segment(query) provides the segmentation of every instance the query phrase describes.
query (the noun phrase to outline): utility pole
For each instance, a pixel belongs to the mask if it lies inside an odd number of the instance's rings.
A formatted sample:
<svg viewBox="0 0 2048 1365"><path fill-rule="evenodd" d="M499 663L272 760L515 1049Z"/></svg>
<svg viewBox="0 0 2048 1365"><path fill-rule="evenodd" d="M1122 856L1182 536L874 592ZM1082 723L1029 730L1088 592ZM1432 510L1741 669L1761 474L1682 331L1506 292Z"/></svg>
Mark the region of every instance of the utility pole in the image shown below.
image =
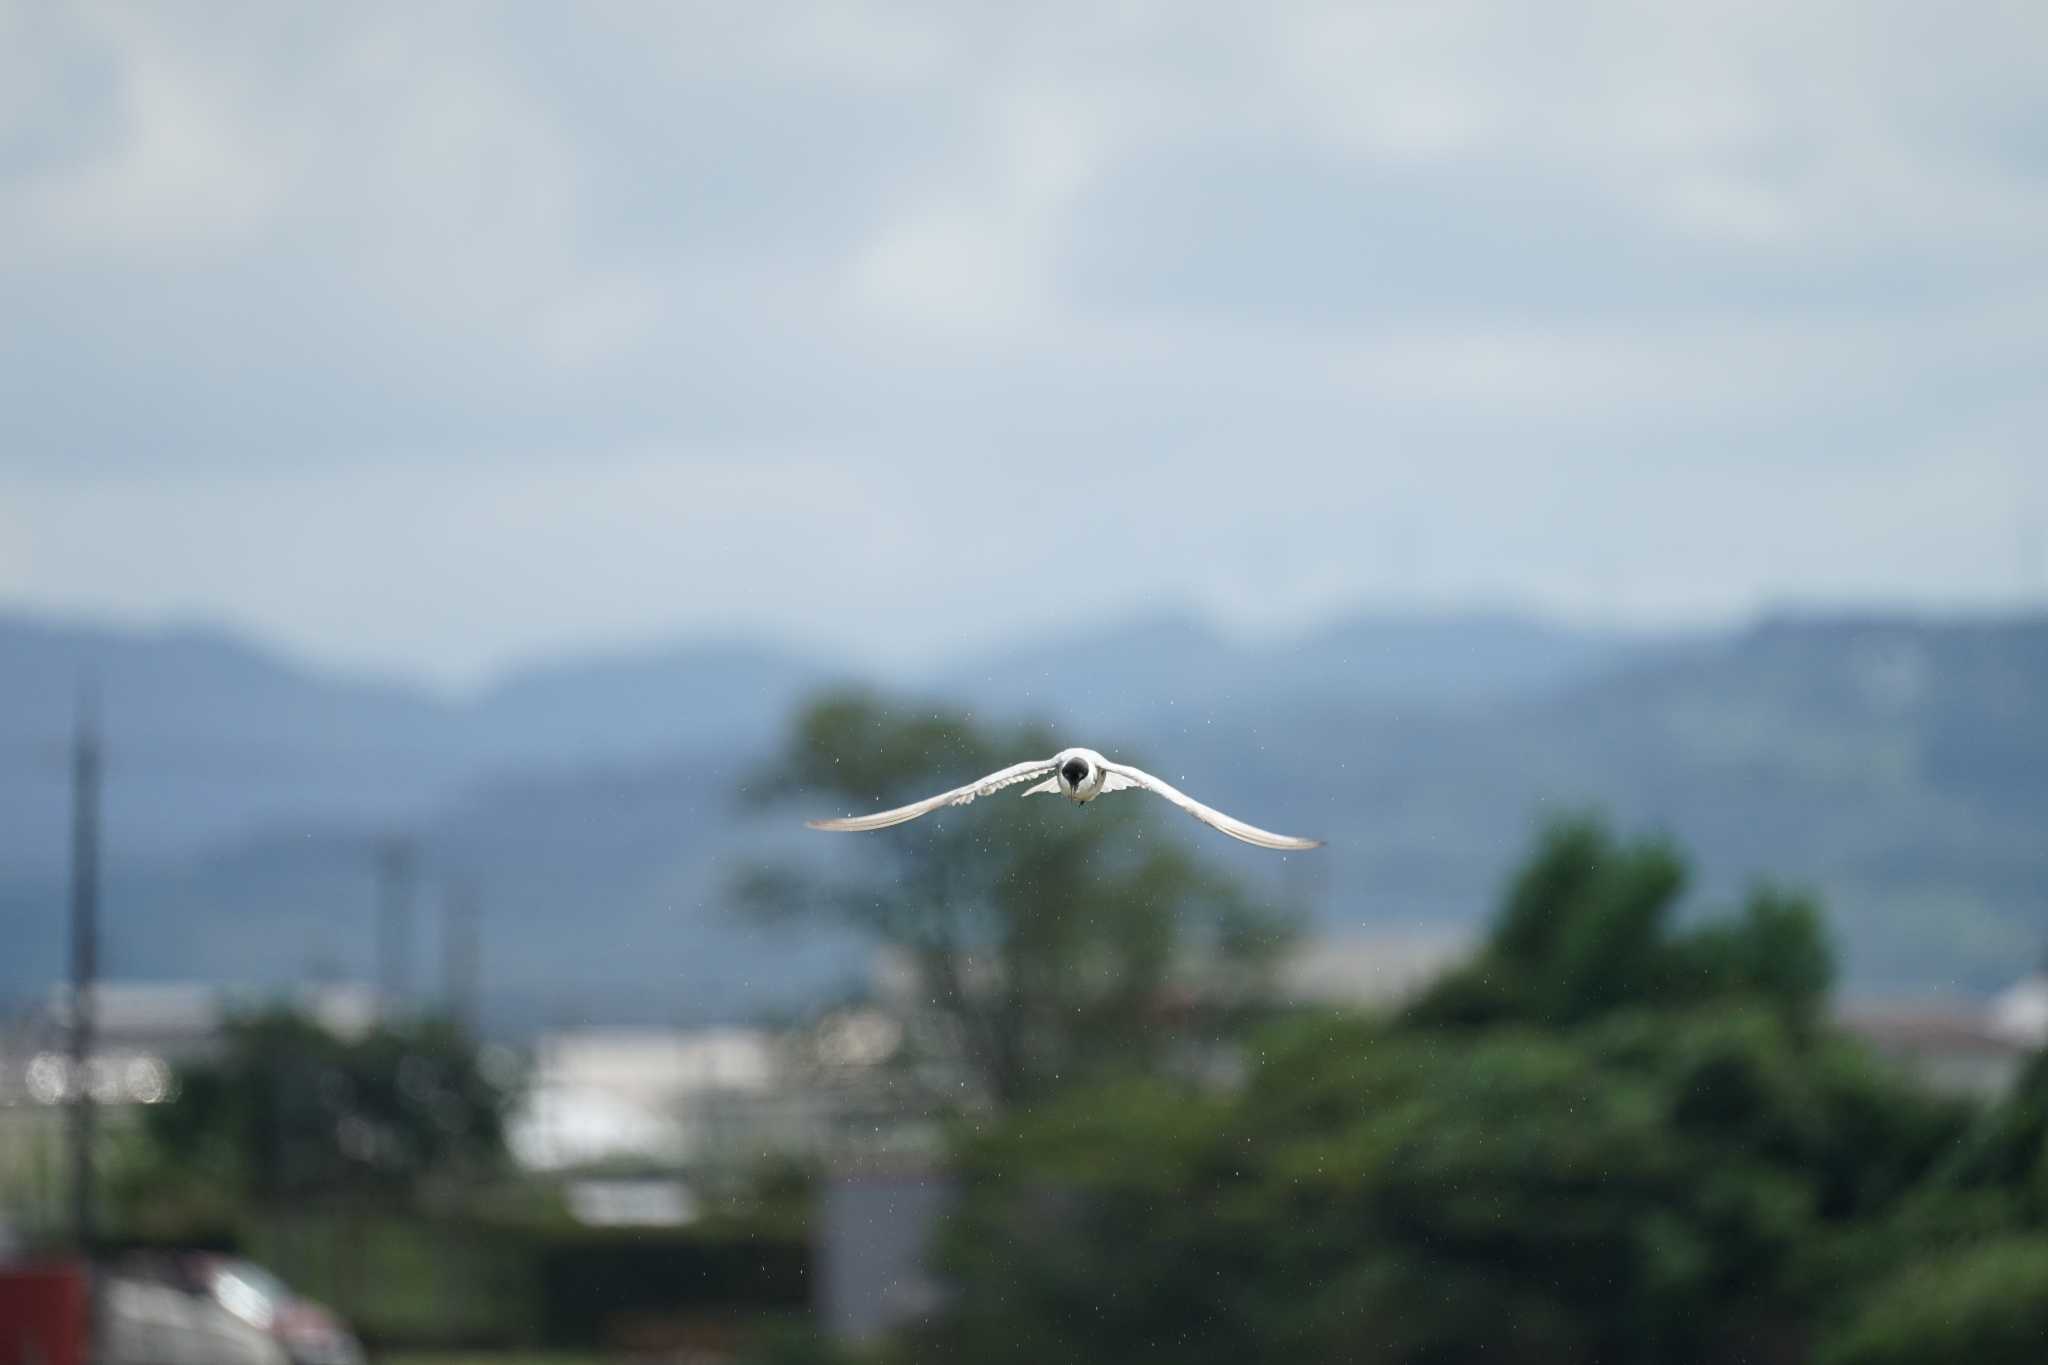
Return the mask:
<svg viewBox="0 0 2048 1365"><path fill-rule="evenodd" d="M480 966L480 922L478 896L474 882L463 880L451 886L444 900L443 949L443 1003L449 1019L472 1037L476 1036Z"/></svg>
<svg viewBox="0 0 2048 1365"><path fill-rule="evenodd" d="M377 852L379 895L376 946L380 1018L391 1023L402 1012L410 992L410 971L412 948L412 902L416 857L412 841L404 836L395 835L386 839Z"/></svg>
<svg viewBox="0 0 2048 1365"><path fill-rule="evenodd" d="M79 1255L90 1257L96 1248L94 1136L95 1118L90 1072L94 1048L98 955L99 803L101 752L94 695L88 688L80 694L72 756L72 851L70 913L72 985L70 1028L70 1063L67 1089L72 1186L74 1242Z"/></svg>

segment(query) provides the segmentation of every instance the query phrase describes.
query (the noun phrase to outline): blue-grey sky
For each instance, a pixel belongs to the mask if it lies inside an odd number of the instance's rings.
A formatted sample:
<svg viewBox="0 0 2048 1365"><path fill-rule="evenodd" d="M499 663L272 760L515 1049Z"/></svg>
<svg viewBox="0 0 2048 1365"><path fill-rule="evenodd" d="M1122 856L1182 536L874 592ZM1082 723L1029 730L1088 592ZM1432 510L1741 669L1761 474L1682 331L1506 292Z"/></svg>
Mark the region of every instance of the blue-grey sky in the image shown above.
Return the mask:
<svg viewBox="0 0 2048 1365"><path fill-rule="evenodd" d="M2039 1L1719 0L1674 5L1356 4L105 4L0 0L0 602L134 620L209 618L254 629L323 660L462 681L537 653L732 627L895 660L1168 599L1249 628L1284 626L1360 601L1517 600L1575 617L1668 623L1726 619L1780 600L2008 604L2048 581L2048 12Z"/></svg>

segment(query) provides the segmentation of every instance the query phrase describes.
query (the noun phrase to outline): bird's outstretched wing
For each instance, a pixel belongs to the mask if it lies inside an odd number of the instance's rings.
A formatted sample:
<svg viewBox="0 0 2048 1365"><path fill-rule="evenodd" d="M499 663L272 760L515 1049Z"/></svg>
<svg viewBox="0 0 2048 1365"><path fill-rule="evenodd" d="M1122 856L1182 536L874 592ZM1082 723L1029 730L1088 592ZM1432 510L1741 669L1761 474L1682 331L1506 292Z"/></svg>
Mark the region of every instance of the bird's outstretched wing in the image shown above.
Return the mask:
<svg viewBox="0 0 2048 1365"><path fill-rule="evenodd" d="M1195 800L1160 778L1125 764L1104 762L1105 780L1102 789L1104 793L1134 787L1149 790L1165 798L1197 819L1236 839L1266 848L1284 850L1302 850L1320 847L1323 841L1277 834L1245 823Z"/></svg>
<svg viewBox="0 0 2048 1365"><path fill-rule="evenodd" d="M810 828L841 832L860 832L885 828L912 820L944 806L963 805L1012 785L1052 772L1054 761L1048 758L1018 764L990 774L974 782L904 806L864 816L806 821Z"/></svg>

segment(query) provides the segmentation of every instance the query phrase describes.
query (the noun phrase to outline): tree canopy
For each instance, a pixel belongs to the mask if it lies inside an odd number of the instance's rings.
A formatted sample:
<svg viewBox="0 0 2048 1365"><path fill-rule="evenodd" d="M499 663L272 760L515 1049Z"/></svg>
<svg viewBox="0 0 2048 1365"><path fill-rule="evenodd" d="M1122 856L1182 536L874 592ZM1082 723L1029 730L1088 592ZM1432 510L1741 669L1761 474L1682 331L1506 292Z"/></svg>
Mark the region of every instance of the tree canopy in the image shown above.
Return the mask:
<svg viewBox="0 0 2048 1365"><path fill-rule="evenodd" d="M2039 1065L2009 1100L1985 1110L1927 1092L1825 1024L1829 956L1815 904L1763 887L1735 911L1681 927L1671 918L1686 868L1667 841L1622 841L1583 818L1552 828L1506 890L1492 933L1470 964L1391 1018L1313 1011L1270 1024L1248 1044L1246 1083L1225 1095L1160 1080L1095 1089L961 1139L962 1198L939 1255L955 1297L906 1347L912 1358L1189 1363L1272 1359L1444 1365L1448 1362L1815 1362L1862 1365L1961 1359L2010 1365L2043 1360L2048 1233L2040 1197L2048 1156L2048 1064Z"/></svg>
<svg viewBox="0 0 2048 1365"><path fill-rule="evenodd" d="M1546 829L1535 852L1511 881L1489 939L1475 961L1440 981L1409 1013L1413 1022L1451 1026L1518 1022L1570 1026L1625 1008L1671 1008L1743 997L1767 1003L1791 1019L1810 1020L1825 1001L1834 973L1819 906L1808 897L1764 884L1753 890L1739 911L1681 930L1673 918L1689 874L1677 847L1660 837L1619 842L1599 820L1579 815Z"/></svg>
<svg viewBox="0 0 2048 1365"><path fill-rule="evenodd" d="M430 1019L379 1027L359 1037L344 1039L300 1014L275 1009L232 1021L216 1058L180 1068L173 1100L145 1111L145 1170L136 1175L159 1205L177 1193L167 1185L197 1185L227 1196L237 1208L259 1209L285 1201L299 1204L359 1198L410 1199L439 1179L491 1170L503 1157L503 1116L510 1097L484 1072L473 1040L446 1022Z"/></svg>
<svg viewBox="0 0 2048 1365"><path fill-rule="evenodd" d="M755 865L738 882L740 901L756 914L780 918L822 916L853 927L903 954L948 1035L942 1042L971 1079L977 1098L998 1105L1026 1104L1086 1078L1154 1063L1187 1023L1181 1005L1243 999L1288 933L1290 920L1159 829L1143 802L1106 800L1078 809L1063 801L1005 793L859 839L859 844L819 849L824 865ZM837 810L867 811L929 795L1059 745L1039 727L979 724L963 713L893 705L863 693L823 697L800 714L784 749L757 787L768 800L801 795ZM1177 989L1199 980L1199 993Z"/></svg>

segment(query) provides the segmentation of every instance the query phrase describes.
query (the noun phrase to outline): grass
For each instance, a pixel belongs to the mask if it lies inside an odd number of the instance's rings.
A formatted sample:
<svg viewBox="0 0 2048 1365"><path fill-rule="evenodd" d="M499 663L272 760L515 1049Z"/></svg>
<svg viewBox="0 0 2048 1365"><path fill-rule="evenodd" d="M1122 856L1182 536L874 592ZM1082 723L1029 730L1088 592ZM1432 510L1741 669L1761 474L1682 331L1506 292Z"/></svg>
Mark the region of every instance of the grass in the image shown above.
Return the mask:
<svg viewBox="0 0 2048 1365"><path fill-rule="evenodd" d="M370 1216L355 1224L311 1215L296 1219L274 1219L250 1229L248 1253L302 1293L335 1309L361 1334L372 1339L420 1343L533 1339L527 1319L533 1299L518 1248L483 1232L388 1216ZM439 1358L447 1365L467 1365L458 1353Z"/></svg>

